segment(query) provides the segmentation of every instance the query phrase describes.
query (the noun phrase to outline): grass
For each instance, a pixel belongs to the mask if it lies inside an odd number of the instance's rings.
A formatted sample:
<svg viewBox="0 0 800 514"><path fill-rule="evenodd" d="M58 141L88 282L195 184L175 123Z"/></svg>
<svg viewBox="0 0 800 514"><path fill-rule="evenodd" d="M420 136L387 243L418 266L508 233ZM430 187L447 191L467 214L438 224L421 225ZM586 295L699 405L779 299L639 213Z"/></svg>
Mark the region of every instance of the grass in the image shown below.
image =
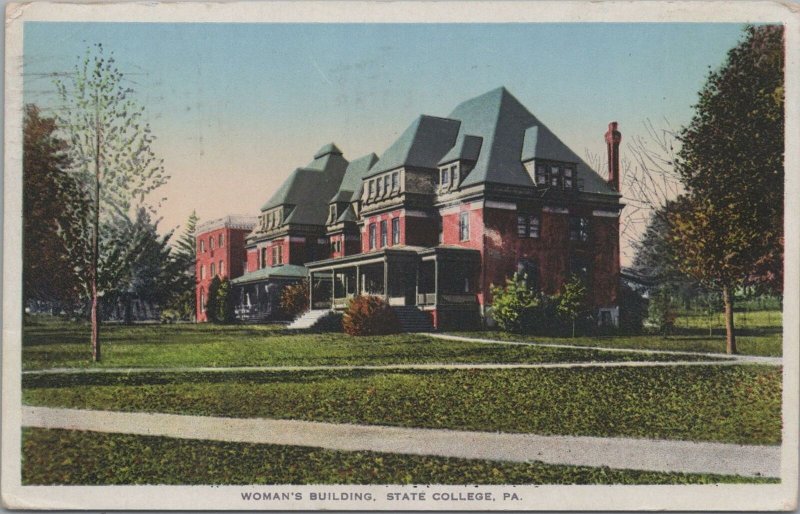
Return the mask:
<svg viewBox="0 0 800 514"><path fill-rule="evenodd" d="M688 360L681 356L633 354L584 350L496 345L440 340L421 335L407 334L359 338L337 333L319 334L289 333L280 325L221 326L208 324L152 325L125 326L108 324L102 328L102 362L93 365L90 359L89 330L87 323L41 323L24 327L22 353L23 369L110 367L195 367L352 365L418 363L529 363L650 360Z"/></svg>
<svg viewBox="0 0 800 514"><path fill-rule="evenodd" d="M158 373L117 374L33 375L23 376L23 399L26 404L75 408L176 413L234 417L258 417L467 430L710 441L747 444L779 444L781 440L781 367L741 365L737 366L685 366L665 368L618 368L392 371L374 370L294 372Z"/></svg>
<svg viewBox="0 0 800 514"><path fill-rule="evenodd" d="M725 353L725 339L724 322L719 315L708 317L697 314L692 315L684 314L677 319L674 335L667 337L659 335L615 336L603 337L564 337L515 334L499 331L453 332L455 335L513 341L545 342L599 347L664 350L695 352ZM782 356L782 315L780 311L756 311L754 312L736 312L734 322L736 327L738 352L745 355ZM709 324L712 328L709 336Z"/></svg>
<svg viewBox="0 0 800 514"><path fill-rule="evenodd" d="M166 484L179 485L293 484L673 484L754 483L779 483L777 479L752 478L698 474L666 473L532 463L500 463L491 461L362 452L344 452L301 447L186 440L158 437L25 428L22 439L22 485L123 485Z"/></svg>

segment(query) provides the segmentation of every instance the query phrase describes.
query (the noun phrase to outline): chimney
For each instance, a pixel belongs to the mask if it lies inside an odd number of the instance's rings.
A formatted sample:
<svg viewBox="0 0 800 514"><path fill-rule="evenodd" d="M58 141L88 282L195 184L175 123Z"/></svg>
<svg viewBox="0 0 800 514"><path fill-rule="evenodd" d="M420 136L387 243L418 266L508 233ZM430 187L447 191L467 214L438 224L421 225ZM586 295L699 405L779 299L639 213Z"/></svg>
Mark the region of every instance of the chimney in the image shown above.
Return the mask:
<svg viewBox="0 0 800 514"><path fill-rule="evenodd" d="M605 140L607 144L608 160L608 184L616 191L620 190L619 178L620 174L619 146L622 138L621 133L617 130L618 124L615 120L608 125L608 130L605 134Z"/></svg>

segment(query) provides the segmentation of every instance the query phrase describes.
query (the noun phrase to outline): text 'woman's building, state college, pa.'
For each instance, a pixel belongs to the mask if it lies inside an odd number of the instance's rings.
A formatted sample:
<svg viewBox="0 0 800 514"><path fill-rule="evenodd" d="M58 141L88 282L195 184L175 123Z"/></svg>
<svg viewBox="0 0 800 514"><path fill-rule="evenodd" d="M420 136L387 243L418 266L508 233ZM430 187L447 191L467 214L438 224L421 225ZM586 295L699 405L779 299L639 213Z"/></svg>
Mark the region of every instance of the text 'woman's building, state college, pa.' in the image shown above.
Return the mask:
<svg viewBox="0 0 800 514"><path fill-rule="evenodd" d="M518 270L546 294L556 293L571 274L581 276L588 287L590 303L600 324L617 325L620 269L619 232L620 199L618 150L621 137L613 122L605 135L608 150L609 176L605 181L503 87L459 104L447 118L420 115L380 157L372 154L348 161L334 143L323 146L308 165L297 169L263 205L257 218L231 216L199 226L197 248L197 320L206 321L204 309L212 276L232 278L237 317L242 320L266 320L277 315L281 287L307 277L311 285L311 307L321 313L346 307L348 298L362 293L383 296L403 318L420 318L437 329L474 326L485 320L491 305L490 285L501 285Z"/></svg>

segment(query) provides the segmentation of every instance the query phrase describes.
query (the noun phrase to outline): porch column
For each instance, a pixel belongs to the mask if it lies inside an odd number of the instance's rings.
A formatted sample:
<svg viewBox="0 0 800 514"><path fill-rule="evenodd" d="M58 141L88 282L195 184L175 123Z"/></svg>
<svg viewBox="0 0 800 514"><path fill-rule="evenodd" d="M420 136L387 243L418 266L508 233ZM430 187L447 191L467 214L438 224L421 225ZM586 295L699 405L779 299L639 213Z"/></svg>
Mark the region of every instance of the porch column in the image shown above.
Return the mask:
<svg viewBox="0 0 800 514"><path fill-rule="evenodd" d="M356 277L355 292L355 296L359 296L362 294L361 291L361 283L360 266L356 264Z"/></svg>
<svg viewBox="0 0 800 514"><path fill-rule="evenodd" d="M331 273L331 309L335 309L335 301L336 295L335 297L336 281L336 270L332 268Z"/></svg>
<svg viewBox="0 0 800 514"><path fill-rule="evenodd" d="M313 293L314 281L314 276L313 272L309 272L309 310L312 310L314 305Z"/></svg>
<svg viewBox="0 0 800 514"><path fill-rule="evenodd" d="M435 254L434 259L434 306L438 306L439 294L439 267L438 258Z"/></svg>
<svg viewBox="0 0 800 514"><path fill-rule="evenodd" d="M388 304L389 300L388 273L388 258L384 258L383 262L384 268L384 294L385 300Z"/></svg>

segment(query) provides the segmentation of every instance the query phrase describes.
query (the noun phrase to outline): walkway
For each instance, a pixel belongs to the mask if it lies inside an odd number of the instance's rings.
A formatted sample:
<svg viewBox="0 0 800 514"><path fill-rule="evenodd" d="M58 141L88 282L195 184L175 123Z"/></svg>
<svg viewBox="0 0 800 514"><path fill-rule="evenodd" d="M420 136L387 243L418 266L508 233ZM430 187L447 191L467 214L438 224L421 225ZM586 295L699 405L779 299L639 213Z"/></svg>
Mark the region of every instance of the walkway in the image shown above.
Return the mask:
<svg viewBox="0 0 800 514"><path fill-rule="evenodd" d="M222 418L184 415L81 410L22 406L22 425L27 427L56 428L179 438L269 444L306 446L348 451L369 451L517 462L540 461L545 463L656 471L778 477L780 473L780 447L621 438L605 438L459 431L325 423L290 420Z"/></svg>
<svg viewBox="0 0 800 514"><path fill-rule="evenodd" d="M373 365L327 365L305 366L248 366L226 367L154 367L132 368L54 368L22 371L22 375L126 374L141 373L234 372L291 372L314 371L395 370L411 370L504 369L541 369L564 368L605 368L628 367L665 367L688 366L729 365L740 365L744 363L733 358L725 360L691 361L620 361L602 362L598 361L582 362L528 363L462 363L458 364L436 363L420 363Z"/></svg>
<svg viewBox="0 0 800 514"><path fill-rule="evenodd" d="M526 346L548 347L566 349L593 350L612 352L635 353L654 355L658 354L680 356L702 356L717 359L735 360L739 364L749 364L782 365L782 357L771 357L736 354L732 355L721 353L699 352L668 350L642 349L599 346L588 346L553 343L508 341L493 339L468 337L448 334L429 333L423 334L433 338L457 341L485 344L498 344Z"/></svg>

